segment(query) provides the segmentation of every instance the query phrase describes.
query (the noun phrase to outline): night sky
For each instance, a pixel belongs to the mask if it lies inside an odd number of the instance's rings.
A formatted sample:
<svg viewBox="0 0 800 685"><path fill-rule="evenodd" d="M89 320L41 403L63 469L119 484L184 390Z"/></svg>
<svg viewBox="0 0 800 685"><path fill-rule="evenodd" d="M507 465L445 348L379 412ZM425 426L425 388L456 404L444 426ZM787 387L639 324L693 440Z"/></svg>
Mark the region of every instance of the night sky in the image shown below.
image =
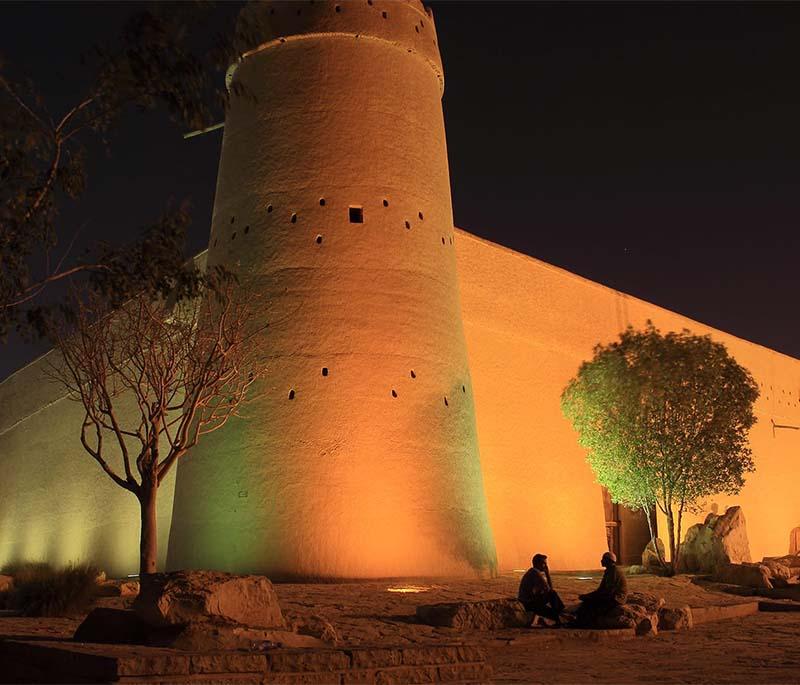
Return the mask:
<svg viewBox="0 0 800 685"><path fill-rule="evenodd" d="M445 68L444 104L456 225L473 233L763 345L800 358L800 325L798 321L800 222L800 4L521 3L435 2L433 6ZM110 158L96 145L91 146L89 189L78 208L65 208L63 230L67 234L82 224L81 241L130 239L170 201L191 200L194 209L190 251L206 247L222 131L187 140L158 113L131 113L113 136ZM78 57L94 43L111 40L135 4L0 4L0 50L10 74L32 76L55 113L75 99L85 76ZM2 349L0 379L41 352L42 347L12 340Z"/></svg>

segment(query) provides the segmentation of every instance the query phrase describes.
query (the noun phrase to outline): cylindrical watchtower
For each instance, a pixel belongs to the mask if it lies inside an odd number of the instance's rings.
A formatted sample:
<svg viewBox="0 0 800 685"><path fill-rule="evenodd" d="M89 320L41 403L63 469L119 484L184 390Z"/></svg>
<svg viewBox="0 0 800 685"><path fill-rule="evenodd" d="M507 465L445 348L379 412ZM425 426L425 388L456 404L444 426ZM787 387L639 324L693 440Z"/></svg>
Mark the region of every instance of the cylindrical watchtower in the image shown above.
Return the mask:
<svg viewBox="0 0 800 685"><path fill-rule="evenodd" d="M450 188L442 110L443 75L432 16L419 1L355 0L351 1L271 2L249 7L246 15L260 23L264 42L245 54L229 77L242 83L253 97L235 97L226 120L208 258L239 273L244 287L257 289L268 301L269 332L263 341L272 361L257 403L246 409L247 417L210 436L178 468L167 566L265 572L274 576L365 577L454 574L494 569L495 553L485 503L457 281Z"/></svg>

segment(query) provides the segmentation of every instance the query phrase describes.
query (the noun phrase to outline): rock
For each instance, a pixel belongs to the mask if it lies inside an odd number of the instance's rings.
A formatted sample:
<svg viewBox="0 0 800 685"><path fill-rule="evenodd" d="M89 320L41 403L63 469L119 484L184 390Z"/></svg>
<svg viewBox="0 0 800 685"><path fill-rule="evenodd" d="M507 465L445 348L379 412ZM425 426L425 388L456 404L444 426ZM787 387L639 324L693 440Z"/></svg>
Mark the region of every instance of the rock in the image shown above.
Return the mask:
<svg viewBox="0 0 800 685"><path fill-rule="evenodd" d="M141 578L141 590L133 605L134 611L151 626L169 626L220 619L242 624L267 628L284 628L284 623L277 597L272 585L266 577L257 575L241 576L211 571L180 571L169 573L149 574Z"/></svg>
<svg viewBox="0 0 800 685"><path fill-rule="evenodd" d="M653 569L662 570L663 568L656 549L656 544L661 554L661 559L666 559L664 543L658 537L648 543L642 554L642 566L648 569Z"/></svg>
<svg viewBox="0 0 800 685"><path fill-rule="evenodd" d="M750 561L749 543L747 538L745 518L739 506L731 507L722 515L709 514L703 524L697 524L689 528L680 549L679 572L695 572L714 573L717 567L729 564L739 564Z"/></svg>
<svg viewBox="0 0 800 685"><path fill-rule="evenodd" d="M0 575L0 593L8 592L12 590L14 586L14 580L12 576L8 575Z"/></svg>
<svg viewBox="0 0 800 685"><path fill-rule="evenodd" d="M658 612L660 608L664 606L665 602L664 598L648 593L640 592L630 592L626 599L626 604L642 606L651 614Z"/></svg>
<svg viewBox="0 0 800 685"><path fill-rule="evenodd" d="M73 637L73 641L88 643L119 644L146 644L148 627L133 611L101 607L92 610L78 627Z"/></svg>
<svg viewBox="0 0 800 685"><path fill-rule="evenodd" d="M718 566L714 574L714 579L718 582L749 587L758 588L772 589L773 586L770 580L770 572L768 567L760 564L729 564Z"/></svg>
<svg viewBox="0 0 800 685"><path fill-rule="evenodd" d="M693 619L691 609L687 606L677 608L661 607L658 611L658 626L659 630L677 630L693 628Z"/></svg>
<svg viewBox="0 0 800 685"><path fill-rule="evenodd" d="M658 633L658 622L659 618L657 614L650 614L641 620L636 627L636 636L656 636Z"/></svg>
<svg viewBox="0 0 800 685"><path fill-rule="evenodd" d="M450 627L462 630L468 629L489 630L527 627L530 621L529 617L522 604L515 599L504 599L473 602L444 603L418 606L416 610L417 619L422 623L433 626Z"/></svg>
<svg viewBox="0 0 800 685"><path fill-rule="evenodd" d="M326 643L336 645L341 641L338 633L334 626L323 616L319 615L313 615L311 616L303 616L293 621L293 628L296 633L313 637Z"/></svg>
<svg viewBox="0 0 800 685"><path fill-rule="evenodd" d="M770 579L774 587L786 587L789 583L796 575L800 569L794 569L775 560L765 560L761 564L769 569Z"/></svg>
<svg viewBox="0 0 800 685"><path fill-rule="evenodd" d="M625 571L626 575L638 575L650 573L649 569L641 565L632 565L627 567Z"/></svg>
<svg viewBox="0 0 800 685"><path fill-rule="evenodd" d="M280 647L299 648L322 648L331 646L311 636L297 634L289 631L254 628L232 622L216 619L202 622L194 622L179 626L151 630L147 641L149 645L187 651L205 652L219 650L244 650L261 651Z"/></svg>
<svg viewBox="0 0 800 685"><path fill-rule="evenodd" d="M644 606L636 604L626 604L615 608L610 612L595 619L593 623L584 627L592 628L609 629L631 628L635 629L637 635L656 635L658 628L658 613L650 610Z"/></svg>
<svg viewBox="0 0 800 685"><path fill-rule="evenodd" d="M100 596L115 597L132 597L138 595L140 590L140 585L138 581L109 580L98 584L97 593Z"/></svg>
<svg viewBox="0 0 800 685"><path fill-rule="evenodd" d="M793 574L800 574L800 555L786 555L779 557L764 557L762 561L763 564L768 565L772 562L777 563L792 569Z"/></svg>

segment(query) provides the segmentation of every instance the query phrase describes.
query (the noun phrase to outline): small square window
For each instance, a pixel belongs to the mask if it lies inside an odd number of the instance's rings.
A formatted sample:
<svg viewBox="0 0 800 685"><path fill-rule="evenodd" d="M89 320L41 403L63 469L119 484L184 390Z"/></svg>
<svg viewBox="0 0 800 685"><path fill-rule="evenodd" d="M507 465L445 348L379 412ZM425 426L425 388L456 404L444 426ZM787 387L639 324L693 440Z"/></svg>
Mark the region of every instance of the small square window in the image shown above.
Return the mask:
<svg viewBox="0 0 800 685"><path fill-rule="evenodd" d="M349 206L349 219L350 223L363 223L363 208L360 206Z"/></svg>

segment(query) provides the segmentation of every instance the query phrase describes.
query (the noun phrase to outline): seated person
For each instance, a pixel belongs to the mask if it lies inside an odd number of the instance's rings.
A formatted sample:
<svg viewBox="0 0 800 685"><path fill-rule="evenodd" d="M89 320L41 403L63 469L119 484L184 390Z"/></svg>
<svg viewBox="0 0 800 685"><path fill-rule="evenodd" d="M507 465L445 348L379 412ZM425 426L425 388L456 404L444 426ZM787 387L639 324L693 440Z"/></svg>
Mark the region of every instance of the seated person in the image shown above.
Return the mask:
<svg viewBox="0 0 800 685"><path fill-rule="evenodd" d="M564 608L564 604L557 593L553 590L547 563L547 557L542 554L535 554L532 559L532 567L522 577L518 592L518 600L522 603L526 610L540 616L554 620L557 626L561 625L560 615Z"/></svg>
<svg viewBox="0 0 800 685"><path fill-rule="evenodd" d="M603 577L598 588L590 593L579 595L581 602L576 615L576 625L589 626L599 617L608 613L617 607L625 603L627 596L627 581L623 572L616 564L617 560L616 555L611 552L605 552L601 559L601 564L605 569Z"/></svg>

